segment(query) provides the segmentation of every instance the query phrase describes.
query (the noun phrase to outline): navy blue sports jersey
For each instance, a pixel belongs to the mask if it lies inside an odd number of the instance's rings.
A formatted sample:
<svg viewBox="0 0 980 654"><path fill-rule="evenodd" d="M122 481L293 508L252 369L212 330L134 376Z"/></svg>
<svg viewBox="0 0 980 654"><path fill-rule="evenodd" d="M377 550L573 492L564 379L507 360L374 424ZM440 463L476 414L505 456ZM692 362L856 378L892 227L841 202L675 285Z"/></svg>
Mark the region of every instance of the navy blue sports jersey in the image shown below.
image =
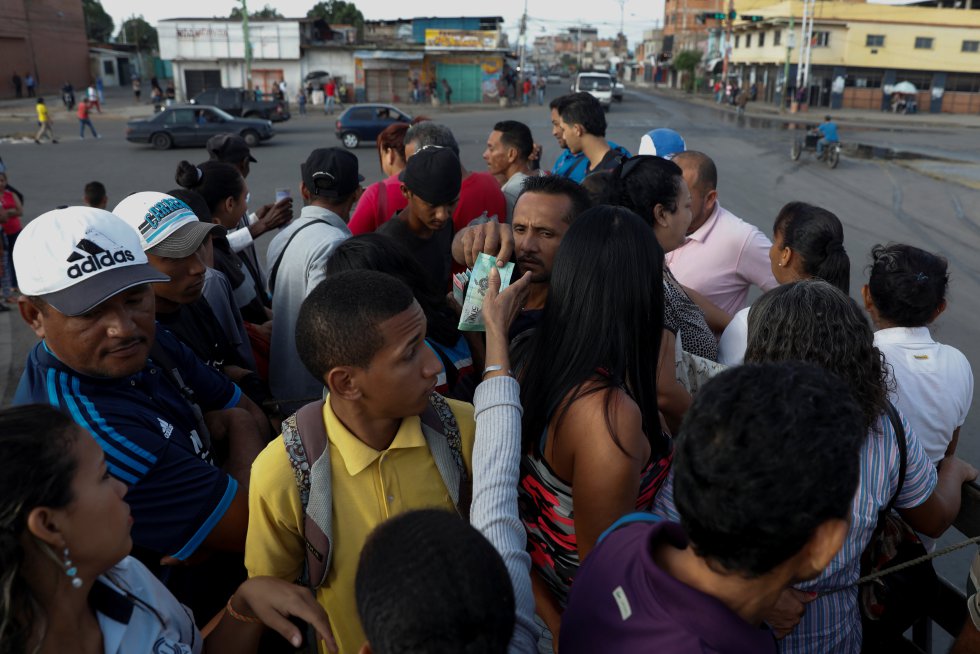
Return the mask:
<svg viewBox="0 0 980 654"><path fill-rule="evenodd" d="M183 560L194 552L220 520L235 496L238 483L212 464L211 453L200 436L192 409L170 377L151 360L136 375L112 379L91 377L76 372L61 362L42 341L31 350L13 404L42 403L51 405L68 414L98 442L103 449L109 473L128 485L127 498L134 520L132 534L135 545ZM186 385L194 391L196 399L204 412L235 407L242 393L234 383L204 364L171 333L157 325L156 338L173 359Z"/></svg>

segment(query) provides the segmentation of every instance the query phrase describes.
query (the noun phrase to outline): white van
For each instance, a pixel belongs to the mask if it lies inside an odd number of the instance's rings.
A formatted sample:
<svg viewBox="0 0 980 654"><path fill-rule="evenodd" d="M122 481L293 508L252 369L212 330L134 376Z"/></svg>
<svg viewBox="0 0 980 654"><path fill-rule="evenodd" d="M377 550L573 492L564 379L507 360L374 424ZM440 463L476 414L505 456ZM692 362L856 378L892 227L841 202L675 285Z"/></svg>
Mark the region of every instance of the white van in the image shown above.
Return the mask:
<svg viewBox="0 0 980 654"><path fill-rule="evenodd" d="M604 110L608 111L611 105L612 100L613 82L612 78L609 74L598 72L584 72L577 75L574 83L571 88L572 92L588 92L599 101Z"/></svg>

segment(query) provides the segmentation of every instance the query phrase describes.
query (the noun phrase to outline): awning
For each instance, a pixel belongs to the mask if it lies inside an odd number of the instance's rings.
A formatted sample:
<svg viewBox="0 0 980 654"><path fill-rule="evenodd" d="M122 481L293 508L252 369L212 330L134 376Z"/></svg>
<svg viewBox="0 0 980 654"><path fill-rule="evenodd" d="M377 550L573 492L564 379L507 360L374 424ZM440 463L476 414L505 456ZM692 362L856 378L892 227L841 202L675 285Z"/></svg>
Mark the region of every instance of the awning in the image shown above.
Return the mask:
<svg viewBox="0 0 980 654"><path fill-rule="evenodd" d="M395 50L391 51L385 50L355 50L353 56L362 60L372 59L389 60L414 61L424 60L425 52L421 51L411 51Z"/></svg>

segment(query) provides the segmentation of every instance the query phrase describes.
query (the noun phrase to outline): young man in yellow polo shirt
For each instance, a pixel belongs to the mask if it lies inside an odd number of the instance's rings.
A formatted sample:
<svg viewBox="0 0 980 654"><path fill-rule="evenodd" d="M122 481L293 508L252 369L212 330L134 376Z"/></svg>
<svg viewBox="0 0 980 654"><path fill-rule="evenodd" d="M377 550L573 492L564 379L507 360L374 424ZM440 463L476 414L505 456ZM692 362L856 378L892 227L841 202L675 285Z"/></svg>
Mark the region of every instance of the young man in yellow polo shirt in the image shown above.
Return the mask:
<svg viewBox="0 0 980 654"><path fill-rule="evenodd" d="M420 415L426 410L442 364L425 342L426 318L408 287L391 276L371 271L351 271L327 277L304 301L297 322L297 345L304 364L315 377L323 380L329 392L322 410L330 460L332 505L331 564L324 584L317 589L317 600L327 612L341 654L355 654L366 640L357 612L354 584L361 549L374 527L392 516L420 507L457 511L422 429ZM283 437L278 437L257 457L252 468L249 501L250 513L245 558L249 576L270 575L293 582L302 575L306 551L303 504ZM472 405L446 400L457 423L465 467L470 471L475 428Z"/></svg>

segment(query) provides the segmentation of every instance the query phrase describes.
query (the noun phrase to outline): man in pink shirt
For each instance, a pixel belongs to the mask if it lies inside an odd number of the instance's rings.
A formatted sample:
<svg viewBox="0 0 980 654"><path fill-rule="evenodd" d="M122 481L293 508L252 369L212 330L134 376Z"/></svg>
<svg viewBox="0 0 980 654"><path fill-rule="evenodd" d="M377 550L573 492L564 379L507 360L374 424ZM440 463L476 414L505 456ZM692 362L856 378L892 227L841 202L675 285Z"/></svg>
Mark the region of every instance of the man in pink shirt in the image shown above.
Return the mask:
<svg viewBox="0 0 980 654"><path fill-rule="evenodd" d="M705 154L694 150L676 154L672 160L682 169L684 178L691 191L693 218L685 244L666 255L666 263L676 278L685 286L693 289L729 314L733 314L745 306L749 287L755 285L766 291L779 285L772 274L769 253L771 242L757 227L742 220L720 206L717 197L717 170L713 161Z"/></svg>

